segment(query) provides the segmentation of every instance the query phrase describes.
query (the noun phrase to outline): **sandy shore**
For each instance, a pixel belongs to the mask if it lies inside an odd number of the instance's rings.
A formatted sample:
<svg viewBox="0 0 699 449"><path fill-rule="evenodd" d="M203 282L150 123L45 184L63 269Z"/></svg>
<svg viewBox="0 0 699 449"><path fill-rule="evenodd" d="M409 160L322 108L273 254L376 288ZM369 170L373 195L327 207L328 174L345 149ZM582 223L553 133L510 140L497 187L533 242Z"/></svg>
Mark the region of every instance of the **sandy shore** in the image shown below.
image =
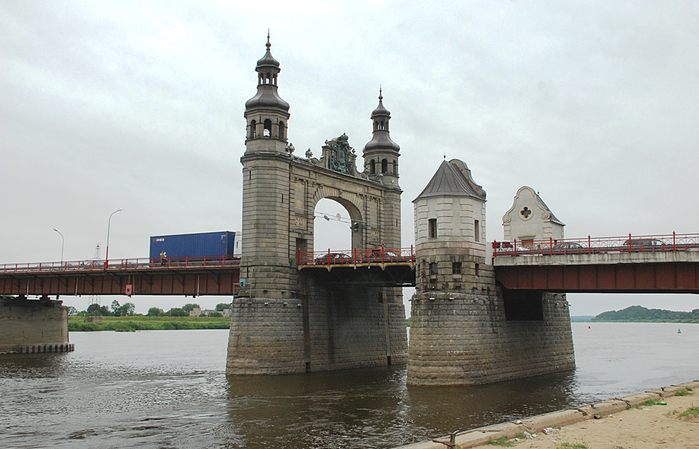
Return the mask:
<svg viewBox="0 0 699 449"><path fill-rule="evenodd" d="M489 441L504 437L518 449L635 449L656 448L699 449L699 417L683 418L678 415L691 407L699 407L699 381L598 403L572 410L566 410L537 416L519 421L490 426L462 433L456 436L457 447L486 449L503 446L485 444ZM449 446L433 442L424 442L405 447L412 449L444 449ZM677 390L691 390L686 396L675 396ZM449 436L437 440L449 442ZM654 404L648 406L647 400Z"/></svg>

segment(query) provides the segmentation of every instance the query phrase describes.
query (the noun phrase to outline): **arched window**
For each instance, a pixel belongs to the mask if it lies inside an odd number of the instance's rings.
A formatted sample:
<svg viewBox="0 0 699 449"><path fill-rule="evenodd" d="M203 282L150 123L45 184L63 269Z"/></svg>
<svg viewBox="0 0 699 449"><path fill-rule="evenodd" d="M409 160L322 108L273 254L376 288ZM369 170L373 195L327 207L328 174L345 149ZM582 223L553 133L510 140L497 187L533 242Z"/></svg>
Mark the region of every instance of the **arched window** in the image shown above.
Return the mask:
<svg viewBox="0 0 699 449"><path fill-rule="evenodd" d="M280 121L279 124L279 139L284 140L285 140L285 128L284 123Z"/></svg>
<svg viewBox="0 0 699 449"><path fill-rule="evenodd" d="M257 138L256 137L256 122L257 121L253 120L250 122L249 137L251 139Z"/></svg>
<svg viewBox="0 0 699 449"><path fill-rule="evenodd" d="M387 159L383 159L381 162L381 169L383 174L387 173L388 167L388 163Z"/></svg>
<svg viewBox="0 0 699 449"><path fill-rule="evenodd" d="M375 174L376 172L376 164L374 160L371 160L370 163L370 174Z"/></svg>
<svg viewBox="0 0 699 449"><path fill-rule="evenodd" d="M271 136L271 133L272 123L270 119L265 119L264 124L264 136L267 137Z"/></svg>

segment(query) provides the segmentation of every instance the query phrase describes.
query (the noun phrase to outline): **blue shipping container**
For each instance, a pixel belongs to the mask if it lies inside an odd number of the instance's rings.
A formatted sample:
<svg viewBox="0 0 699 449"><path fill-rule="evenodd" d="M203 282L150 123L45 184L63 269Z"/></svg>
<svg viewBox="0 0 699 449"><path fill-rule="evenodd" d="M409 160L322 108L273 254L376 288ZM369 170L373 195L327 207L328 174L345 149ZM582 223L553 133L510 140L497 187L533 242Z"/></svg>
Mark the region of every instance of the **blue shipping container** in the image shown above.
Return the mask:
<svg viewBox="0 0 699 449"><path fill-rule="evenodd" d="M202 233L155 236L150 236L150 258L159 258L162 251L166 252L168 258L172 259L187 258L224 258L232 258L235 253L241 252L235 245L235 232L227 231Z"/></svg>

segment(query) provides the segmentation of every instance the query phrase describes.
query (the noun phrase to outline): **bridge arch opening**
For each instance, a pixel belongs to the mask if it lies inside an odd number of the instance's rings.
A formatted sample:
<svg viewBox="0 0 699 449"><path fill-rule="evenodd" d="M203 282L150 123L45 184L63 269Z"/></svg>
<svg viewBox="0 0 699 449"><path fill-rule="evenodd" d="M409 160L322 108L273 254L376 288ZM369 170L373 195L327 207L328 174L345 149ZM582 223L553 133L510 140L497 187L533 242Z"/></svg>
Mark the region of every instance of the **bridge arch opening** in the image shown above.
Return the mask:
<svg viewBox="0 0 699 449"><path fill-rule="evenodd" d="M314 240L314 251L320 251L335 250L339 251L352 249L354 247L360 247L361 238L356 235L361 233L361 218L359 214L359 210L351 203L339 198L329 197L320 199L316 205L314 212L314 228L313 232Z"/></svg>

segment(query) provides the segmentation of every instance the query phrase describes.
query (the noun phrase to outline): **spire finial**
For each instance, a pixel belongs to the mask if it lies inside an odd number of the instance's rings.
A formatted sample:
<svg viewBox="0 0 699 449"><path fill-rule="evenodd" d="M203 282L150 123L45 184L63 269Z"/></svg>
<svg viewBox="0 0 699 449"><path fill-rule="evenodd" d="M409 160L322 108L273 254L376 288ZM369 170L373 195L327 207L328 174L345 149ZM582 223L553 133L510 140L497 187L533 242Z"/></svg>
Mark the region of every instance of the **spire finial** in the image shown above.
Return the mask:
<svg viewBox="0 0 699 449"><path fill-rule="evenodd" d="M271 46L270 39L270 30L268 29L267 41L266 45L268 52Z"/></svg>
<svg viewBox="0 0 699 449"><path fill-rule="evenodd" d="M379 99L381 102L383 98L382 95L382 87L380 84L380 88Z"/></svg>

